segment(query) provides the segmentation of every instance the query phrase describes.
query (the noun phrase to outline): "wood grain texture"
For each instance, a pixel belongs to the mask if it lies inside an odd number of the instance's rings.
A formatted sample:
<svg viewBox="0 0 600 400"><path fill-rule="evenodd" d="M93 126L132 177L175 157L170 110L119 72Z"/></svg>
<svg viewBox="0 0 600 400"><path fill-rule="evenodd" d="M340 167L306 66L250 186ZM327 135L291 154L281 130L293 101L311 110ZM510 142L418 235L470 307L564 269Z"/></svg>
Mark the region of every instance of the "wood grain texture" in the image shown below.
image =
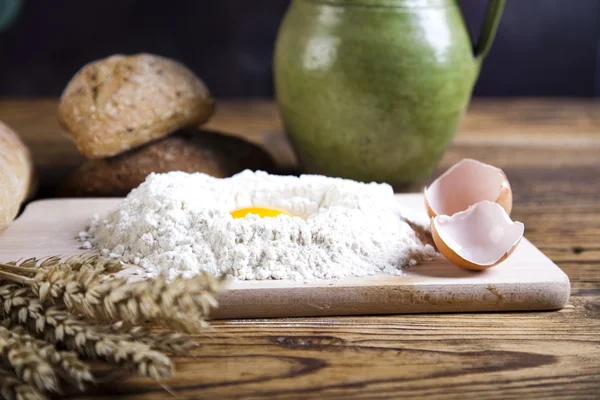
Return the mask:
<svg viewBox="0 0 600 400"><path fill-rule="evenodd" d="M569 275L572 287L571 304L559 312L449 314L237 320L215 321L212 330L199 337L202 346L187 357L177 357L177 375L167 383L181 398L279 398L294 399L317 398L429 398L436 399L600 398L600 102L569 99L475 100L439 170L466 156L504 167L515 192L514 218L525 222L527 237ZM81 160L71 143L61 136L55 116L56 99L38 100L0 101L0 118L22 133L32 150L49 195L53 180L58 180ZM218 102L217 114L208 126L238 134L267 147L284 170L295 170L295 160L282 131L274 102L257 100ZM115 383L102 383L81 398L172 399L159 384L125 374ZM100 375L114 373L98 365Z"/></svg>

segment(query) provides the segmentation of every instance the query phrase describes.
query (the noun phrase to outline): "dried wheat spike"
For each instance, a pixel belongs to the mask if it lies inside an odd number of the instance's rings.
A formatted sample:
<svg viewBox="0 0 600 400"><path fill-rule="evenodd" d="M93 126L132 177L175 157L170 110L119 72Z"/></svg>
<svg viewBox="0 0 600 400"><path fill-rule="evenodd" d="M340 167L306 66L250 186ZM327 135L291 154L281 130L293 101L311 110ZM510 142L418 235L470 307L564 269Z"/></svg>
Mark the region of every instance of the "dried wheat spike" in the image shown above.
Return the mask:
<svg viewBox="0 0 600 400"><path fill-rule="evenodd" d="M24 260L13 261L1 264L25 270L41 268L41 269L59 266L72 271L78 271L84 268L101 268L109 274L118 272L123 269L123 264L117 260L96 254L79 254L64 259L59 256L52 256L40 259L35 258L31 258Z"/></svg>
<svg viewBox="0 0 600 400"><path fill-rule="evenodd" d="M112 274L122 270L122 262L96 255L78 255L62 260L57 255L40 260L33 258L18 262L0 263L0 279L33 286L44 301L48 297L61 298L67 283L76 280L77 274L84 274L88 279L93 278L97 280L106 279ZM88 286L93 282L87 282Z"/></svg>
<svg viewBox="0 0 600 400"><path fill-rule="evenodd" d="M0 398L10 400L44 400L47 398L44 396L31 385L28 384L19 378L11 371L0 367Z"/></svg>
<svg viewBox="0 0 600 400"><path fill-rule="evenodd" d="M223 279L204 274L188 279L178 278L168 283L164 277L136 282L129 282L125 279L99 280L98 270L83 270L75 274L64 274L59 271L49 271L49 275L45 278L38 277L39 284L33 285L33 290L43 298L49 295L56 298L62 290L62 299L70 311L81 314L90 319L112 322L122 321L136 325L149 322L165 325L173 329L188 332L194 332L207 325L205 319L211 307L217 306L215 295L223 283Z"/></svg>
<svg viewBox="0 0 600 400"><path fill-rule="evenodd" d="M117 332L128 335L132 339L146 344L155 349L169 354L180 355L188 354L190 350L199 347L199 343L191 337L187 335L177 332L166 331L162 332L154 332L151 328L144 326L132 326L119 323L111 328L111 332Z"/></svg>
<svg viewBox="0 0 600 400"><path fill-rule="evenodd" d="M84 254L73 256L62 261L61 264L69 266L71 270L78 271L85 268L96 269L100 268L107 274L117 273L123 269L123 264L118 260L95 254Z"/></svg>
<svg viewBox="0 0 600 400"><path fill-rule="evenodd" d="M156 380L166 379L172 374L173 366L171 361L165 354L151 349L148 345L130 340L129 336L122 334L107 334L105 326L97 325L89 322L78 316L71 315L64 306L58 306L44 307L28 287L24 288L12 284L0 286L0 300L3 304L4 317L3 324L9 327L20 325L27 329L30 334L43 339L47 342L63 346L82 355L93 359L100 358L119 365L136 372L140 375L150 377Z"/></svg>
<svg viewBox="0 0 600 400"><path fill-rule="evenodd" d="M115 334L107 334L105 329L100 326L93 326L84 320L71 316L65 308L51 307L45 311L46 324L55 328L46 330L45 339L54 343L64 343L67 348L74 350L91 358L101 358L126 367L142 376L148 376L156 380L166 379L171 375L173 367L170 359L162 353L153 350L147 345L130 340L127 335Z"/></svg>
<svg viewBox="0 0 600 400"><path fill-rule="evenodd" d="M58 264L46 268L40 269L31 282L31 288L39 297L41 302L46 302L49 298L53 301L61 303L64 297L67 292L80 292L81 288L99 283L106 278L106 273L103 266L93 267L89 264L84 264L78 265L79 270L72 270L68 264Z"/></svg>
<svg viewBox="0 0 600 400"><path fill-rule="evenodd" d="M56 261L56 258L51 258L41 263L31 285L35 292L40 295L40 299L44 301L49 297L60 300L67 290L78 290L79 284L85 287L98 283L107 278L108 275L122 270L122 264L118 261L95 255L81 255L79 256L74 256L63 261Z"/></svg>
<svg viewBox="0 0 600 400"><path fill-rule="evenodd" d="M28 384L32 385L42 392L59 392L59 381L54 369L39 353L36 347L27 346L22 342L16 338L5 328L0 331L0 356L3 366L7 369L13 370L18 377Z"/></svg>
<svg viewBox="0 0 600 400"><path fill-rule="evenodd" d="M0 265L0 277L12 281L30 285L34 293L38 295L42 303L51 300L59 305L62 301L71 312L79 314L91 319L109 322L123 321L133 324L149 322L165 325L175 330L194 332L208 325L205 320L211 307L216 306L215 294L222 288L224 279L202 274L190 279L178 278L168 283L165 277L137 282L129 282L126 278L108 279L108 274L122 268L120 263L97 256L77 256L60 262L56 256L43 261L37 268L38 260L34 259L26 260L16 265ZM33 272L36 276L30 277Z"/></svg>
<svg viewBox="0 0 600 400"><path fill-rule="evenodd" d="M38 349L38 354L56 369L61 378L82 390L84 390L86 382L93 382L93 377L90 369L88 365L80 360L76 352L70 351L58 351L55 346L44 341L35 338L27 333L23 327L19 326L9 331L12 336L23 343ZM1 331L7 328L0 328Z"/></svg>

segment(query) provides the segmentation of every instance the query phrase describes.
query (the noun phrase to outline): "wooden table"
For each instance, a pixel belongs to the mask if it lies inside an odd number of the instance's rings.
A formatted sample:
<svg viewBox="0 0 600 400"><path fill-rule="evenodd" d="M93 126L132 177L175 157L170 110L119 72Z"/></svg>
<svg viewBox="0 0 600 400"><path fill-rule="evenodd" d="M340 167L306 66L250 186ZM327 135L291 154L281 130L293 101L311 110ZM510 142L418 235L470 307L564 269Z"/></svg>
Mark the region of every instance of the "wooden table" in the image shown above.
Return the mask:
<svg viewBox="0 0 600 400"><path fill-rule="evenodd" d="M586 100L476 100L472 105L451 148L447 151L439 169L445 168L464 157L471 157L503 167L511 182L515 195L514 218L525 223L527 237L558 264L571 277L572 295L570 305L558 312L378 316L215 321L213 330L198 338L202 347L189 356L177 358L177 374L168 384L181 398L280 398L293 399L316 398L488 398L600 398L600 103ZM43 196L51 195L54 184L62 179L81 159L72 145L61 135L56 118L56 100L0 100L0 118L21 133L31 147L40 172ZM256 101L219 101L217 114L208 125L212 128L238 134L263 145L271 152L283 169L294 170L296 166L294 156L284 136L274 102ZM172 398L161 386L149 380L128 376L116 383L100 385L89 394L139 399Z"/></svg>

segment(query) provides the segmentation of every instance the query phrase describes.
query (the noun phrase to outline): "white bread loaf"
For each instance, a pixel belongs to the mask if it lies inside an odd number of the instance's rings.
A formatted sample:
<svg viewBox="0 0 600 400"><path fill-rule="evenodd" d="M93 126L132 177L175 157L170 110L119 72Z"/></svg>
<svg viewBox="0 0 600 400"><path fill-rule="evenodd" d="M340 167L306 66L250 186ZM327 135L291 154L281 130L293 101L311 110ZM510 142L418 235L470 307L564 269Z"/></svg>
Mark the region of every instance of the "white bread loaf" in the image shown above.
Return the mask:
<svg viewBox="0 0 600 400"><path fill-rule="evenodd" d="M34 169L30 153L28 149L15 132L4 123L0 122L0 232L7 228L14 219L18 213L22 203L27 197L32 186Z"/></svg>

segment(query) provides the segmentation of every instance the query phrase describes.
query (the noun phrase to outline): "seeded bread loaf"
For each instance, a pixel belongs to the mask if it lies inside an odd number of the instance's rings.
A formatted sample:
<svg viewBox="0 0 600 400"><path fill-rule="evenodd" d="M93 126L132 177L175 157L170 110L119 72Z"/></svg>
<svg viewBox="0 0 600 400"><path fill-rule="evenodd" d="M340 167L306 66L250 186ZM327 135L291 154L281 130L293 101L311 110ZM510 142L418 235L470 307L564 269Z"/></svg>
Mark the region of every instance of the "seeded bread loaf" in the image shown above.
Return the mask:
<svg viewBox="0 0 600 400"><path fill-rule="evenodd" d="M176 134L115 157L98 160L87 160L72 174L60 190L60 195L73 197L84 196L124 196L144 181L151 172L163 173L172 171L201 172L220 178L228 177L245 169L271 171L274 164L269 154L257 146L241 139L215 132L187 129Z"/></svg>
<svg viewBox="0 0 600 400"><path fill-rule="evenodd" d="M0 232L7 228L8 226L16 216L22 203L28 195L33 183L33 174L34 170L30 153L25 145L13 130L0 121Z"/></svg>
<svg viewBox="0 0 600 400"><path fill-rule="evenodd" d="M81 153L90 158L101 158L116 155L167 135L183 127L195 127L206 121L212 115L214 103L209 91L202 81L190 70L176 61L150 54L139 54L130 56L116 55L87 64L71 80L63 92L59 106L59 120L73 140Z"/></svg>

